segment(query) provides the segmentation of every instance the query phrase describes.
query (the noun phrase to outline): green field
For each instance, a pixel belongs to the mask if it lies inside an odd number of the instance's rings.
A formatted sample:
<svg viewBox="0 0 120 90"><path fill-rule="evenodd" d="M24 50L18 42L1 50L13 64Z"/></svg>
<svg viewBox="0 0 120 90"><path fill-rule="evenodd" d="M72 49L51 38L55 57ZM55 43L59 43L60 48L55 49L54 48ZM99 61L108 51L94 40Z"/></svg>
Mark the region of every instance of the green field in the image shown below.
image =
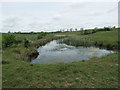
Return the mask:
<svg viewBox="0 0 120 90"><path fill-rule="evenodd" d="M30 44L27 48L25 48L23 42L22 42L15 44L14 43L9 47L3 49L2 54L2 84L3 88L118 88L118 56L119 52L117 51L116 53L101 57L102 58L93 58L89 60L84 61L86 60L76 62L68 63L46 64L33 64L29 62L27 58L27 54L37 49L38 46L41 46L54 39L60 39L53 36L56 35L69 35L69 36L64 38L71 39L79 40L84 39L89 40L94 42L96 41L101 43L102 42L104 46L109 45L108 44L112 46L118 47L118 29L114 29L111 31L104 31L93 33L94 34L82 35L81 36L80 31L70 32L56 33L48 34L42 38L41 39L37 39L37 34L14 34L16 38L18 38L22 40L26 38L29 40Z"/></svg>

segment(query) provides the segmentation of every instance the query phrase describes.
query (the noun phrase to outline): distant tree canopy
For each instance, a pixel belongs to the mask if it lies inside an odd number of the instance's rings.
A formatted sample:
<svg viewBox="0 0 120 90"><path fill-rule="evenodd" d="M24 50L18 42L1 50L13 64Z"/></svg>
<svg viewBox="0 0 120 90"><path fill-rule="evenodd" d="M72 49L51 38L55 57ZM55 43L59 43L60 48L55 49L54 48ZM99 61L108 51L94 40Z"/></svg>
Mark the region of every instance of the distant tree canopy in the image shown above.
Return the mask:
<svg viewBox="0 0 120 90"><path fill-rule="evenodd" d="M72 29L74 28L70 28L70 31L74 30Z"/></svg>
<svg viewBox="0 0 120 90"><path fill-rule="evenodd" d="M112 29L108 27L103 27L105 28L98 28L100 29L96 28L91 30L81 30L81 34L84 35L95 33L101 31L111 31Z"/></svg>
<svg viewBox="0 0 120 90"><path fill-rule="evenodd" d="M75 28L75 31L77 31L77 28Z"/></svg>

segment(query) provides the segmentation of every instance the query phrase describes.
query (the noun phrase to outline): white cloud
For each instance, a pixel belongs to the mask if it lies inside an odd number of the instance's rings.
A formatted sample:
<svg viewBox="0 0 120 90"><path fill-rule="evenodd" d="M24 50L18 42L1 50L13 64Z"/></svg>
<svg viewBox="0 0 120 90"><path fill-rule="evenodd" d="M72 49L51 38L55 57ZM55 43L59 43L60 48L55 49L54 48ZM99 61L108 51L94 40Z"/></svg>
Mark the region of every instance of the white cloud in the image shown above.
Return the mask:
<svg viewBox="0 0 120 90"><path fill-rule="evenodd" d="M73 2L71 3L66 3L61 10L59 10L51 14L47 13L48 14L44 13L38 9L38 11L36 14L34 11L28 12L20 13L13 15L13 11L12 14L7 16L8 17L3 19L5 19L3 22L3 26L2 30L7 32L7 31L11 30L9 31L53 31L60 30L61 28L65 29L66 28L72 28L70 27L77 28L82 28L80 27L89 28L100 27L117 25L117 6L116 8L117 3L103 3L105 2L99 3L94 2L80 3ZM48 9L52 11L54 7L50 9Z"/></svg>

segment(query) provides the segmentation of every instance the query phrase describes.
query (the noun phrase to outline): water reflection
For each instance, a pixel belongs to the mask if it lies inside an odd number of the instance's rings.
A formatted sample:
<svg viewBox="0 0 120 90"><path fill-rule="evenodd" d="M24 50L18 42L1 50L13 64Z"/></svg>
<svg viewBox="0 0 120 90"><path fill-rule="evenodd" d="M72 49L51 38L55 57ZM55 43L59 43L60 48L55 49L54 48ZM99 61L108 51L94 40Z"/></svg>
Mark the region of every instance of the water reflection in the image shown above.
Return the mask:
<svg viewBox="0 0 120 90"><path fill-rule="evenodd" d="M86 48L84 47L78 47L70 46L65 44L61 44L57 43L57 41L55 40L53 41L52 41L44 46L38 48L39 55L36 59L32 60L32 63L47 64L53 64L61 62L67 63L70 62L84 60L89 60L91 58L95 57L99 57L109 54L114 53L113 51L102 49L97 48L93 47Z"/></svg>

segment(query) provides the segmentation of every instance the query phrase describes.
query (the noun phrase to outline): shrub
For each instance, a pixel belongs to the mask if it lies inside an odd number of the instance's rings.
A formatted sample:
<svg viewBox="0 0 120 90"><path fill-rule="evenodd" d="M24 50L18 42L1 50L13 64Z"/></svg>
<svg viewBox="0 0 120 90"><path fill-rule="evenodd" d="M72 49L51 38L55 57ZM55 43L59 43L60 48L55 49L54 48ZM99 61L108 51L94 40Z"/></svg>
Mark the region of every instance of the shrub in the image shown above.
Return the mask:
<svg viewBox="0 0 120 90"><path fill-rule="evenodd" d="M16 43L15 36L13 34L9 33L10 34L4 34L3 37L2 44L3 48L4 48L11 46L15 41Z"/></svg>
<svg viewBox="0 0 120 90"><path fill-rule="evenodd" d="M111 49L111 45L109 44L108 43L106 47L109 51Z"/></svg>
<svg viewBox="0 0 120 90"><path fill-rule="evenodd" d="M93 29L91 33L96 33L98 31L94 29Z"/></svg>
<svg viewBox="0 0 120 90"><path fill-rule="evenodd" d="M94 44L96 47L98 44L98 42L96 40Z"/></svg>
<svg viewBox="0 0 120 90"><path fill-rule="evenodd" d="M24 47L28 47L29 45L29 41L26 39L24 39Z"/></svg>
<svg viewBox="0 0 120 90"><path fill-rule="evenodd" d="M99 45L99 47L102 47L103 45L102 41Z"/></svg>
<svg viewBox="0 0 120 90"><path fill-rule="evenodd" d="M44 37L44 35L45 37L47 33L46 32L42 32L38 34L37 38L40 39Z"/></svg>
<svg viewBox="0 0 120 90"><path fill-rule="evenodd" d="M111 29L107 27L104 27L104 31L110 31Z"/></svg>
<svg viewBox="0 0 120 90"><path fill-rule="evenodd" d="M2 64L9 64L9 62L5 60L4 61L3 59Z"/></svg>

